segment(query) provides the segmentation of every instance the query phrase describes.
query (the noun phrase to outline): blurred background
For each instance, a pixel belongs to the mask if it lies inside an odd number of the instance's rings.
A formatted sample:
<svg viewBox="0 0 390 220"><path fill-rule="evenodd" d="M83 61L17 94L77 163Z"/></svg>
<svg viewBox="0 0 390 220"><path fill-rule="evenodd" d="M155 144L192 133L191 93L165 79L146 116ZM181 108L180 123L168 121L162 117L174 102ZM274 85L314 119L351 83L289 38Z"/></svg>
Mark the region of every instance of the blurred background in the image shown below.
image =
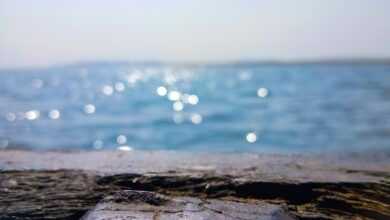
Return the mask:
<svg viewBox="0 0 390 220"><path fill-rule="evenodd" d="M390 38L390 2L383 0L310 1L304 0L298 2L274 1L180 1L176 0L158 1L98 1L0 0L0 149L109 150L160 149L200 151L239 152L243 151L299 153L333 151L390 150L390 139Z"/></svg>

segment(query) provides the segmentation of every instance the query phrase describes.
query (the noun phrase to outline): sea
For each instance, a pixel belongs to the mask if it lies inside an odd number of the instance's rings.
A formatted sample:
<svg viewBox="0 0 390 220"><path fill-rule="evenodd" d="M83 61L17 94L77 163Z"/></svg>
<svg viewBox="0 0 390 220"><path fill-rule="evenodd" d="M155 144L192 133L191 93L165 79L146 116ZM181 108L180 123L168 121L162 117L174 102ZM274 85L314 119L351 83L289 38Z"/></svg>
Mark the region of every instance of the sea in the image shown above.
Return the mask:
<svg viewBox="0 0 390 220"><path fill-rule="evenodd" d="M166 150L220 152L246 152L297 153L337 151L353 152L390 149L390 64L344 64L340 63L312 64L261 64L255 63L239 64L189 65L152 63L93 62L41 68L0 69L0 149L62 150L120 150L124 151L143 150Z"/></svg>

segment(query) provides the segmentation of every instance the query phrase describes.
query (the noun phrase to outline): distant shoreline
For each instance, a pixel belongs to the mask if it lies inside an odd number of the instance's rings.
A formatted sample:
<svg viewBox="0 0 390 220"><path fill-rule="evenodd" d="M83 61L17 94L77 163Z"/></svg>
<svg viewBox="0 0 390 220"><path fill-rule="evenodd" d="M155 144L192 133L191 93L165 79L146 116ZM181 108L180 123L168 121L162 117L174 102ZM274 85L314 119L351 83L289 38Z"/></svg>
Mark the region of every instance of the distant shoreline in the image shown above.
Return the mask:
<svg viewBox="0 0 390 220"><path fill-rule="evenodd" d="M0 72L5 71L17 71L36 70L45 69L68 68L83 68L88 67L111 66L162 66L185 67L241 67L250 65L255 66L284 65L288 66L293 65L390 65L390 58L333 58L329 59L317 59L287 60L279 60L275 59L265 60L248 60L205 62L181 62L159 61L135 61L113 60L80 61L62 64L58 64L35 66L11 67L0 67Z"/></svg>

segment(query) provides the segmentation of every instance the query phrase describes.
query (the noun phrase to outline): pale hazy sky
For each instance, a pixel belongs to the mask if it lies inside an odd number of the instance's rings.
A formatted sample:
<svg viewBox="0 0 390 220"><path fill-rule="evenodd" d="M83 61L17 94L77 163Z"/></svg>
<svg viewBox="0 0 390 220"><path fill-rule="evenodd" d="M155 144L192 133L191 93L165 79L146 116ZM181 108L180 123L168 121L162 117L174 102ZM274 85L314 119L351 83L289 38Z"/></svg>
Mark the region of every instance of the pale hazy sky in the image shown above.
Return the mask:
<svg viewBox="0 0 390 220"><path fill-rule="evenodd" d="M171 61L195 61L208 62L253 59L280 59L287 60L344 57L390 57L390 0L222 0L46 0L0 0L0 67L16 67L60 64L81 61L104 60L133 60L137 61L148 60Z"/></svg>

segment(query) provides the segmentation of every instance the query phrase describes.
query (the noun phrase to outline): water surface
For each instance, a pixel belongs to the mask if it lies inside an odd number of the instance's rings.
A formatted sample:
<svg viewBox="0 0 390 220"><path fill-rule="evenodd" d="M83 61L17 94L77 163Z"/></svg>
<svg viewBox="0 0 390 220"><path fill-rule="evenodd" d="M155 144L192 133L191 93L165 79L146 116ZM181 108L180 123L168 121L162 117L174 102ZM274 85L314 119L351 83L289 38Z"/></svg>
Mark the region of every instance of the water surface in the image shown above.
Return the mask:
<svg viewBox="0 0 390 220"><path fill-rule="evenodd" d="M24 147L38 149L85 149L89 150L118 149L126 150L137 149L163 149L209 151L309 152L319 152L325 150L359 151L370 149L390 149L390 65L329 65L276 65L202 66L136 65L118 63L77 65L44 69L6 70L0 71L0 148Z"/></svg>

